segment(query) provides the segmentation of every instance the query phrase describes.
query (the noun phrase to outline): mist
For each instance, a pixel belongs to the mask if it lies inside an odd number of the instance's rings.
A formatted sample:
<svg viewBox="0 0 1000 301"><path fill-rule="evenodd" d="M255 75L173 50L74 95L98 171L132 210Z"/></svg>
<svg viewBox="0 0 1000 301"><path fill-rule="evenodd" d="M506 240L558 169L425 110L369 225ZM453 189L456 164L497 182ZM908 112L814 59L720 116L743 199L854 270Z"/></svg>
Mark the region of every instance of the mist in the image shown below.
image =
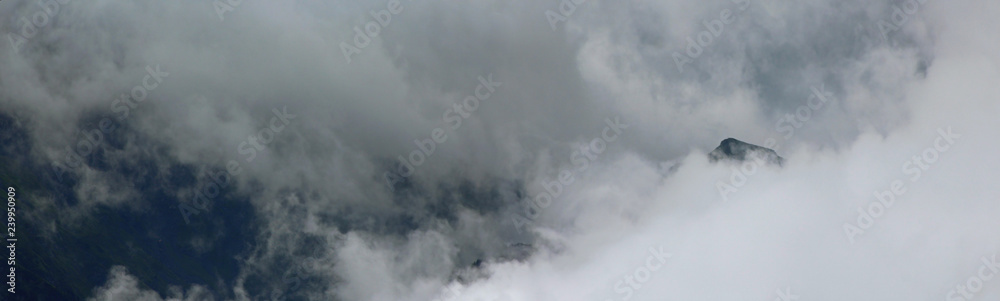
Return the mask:
<svg viewBox="0 0 1000 301"><path fill-rule="evenodd" d="M168 239L165 250L206 261L225 260L201 277L162 277L118 259L99 262L101 279L89 291L92 300L991 300L1000 297L996 256L1000 251L995 153L1000 101L1000 39L988 33L1000 25L998 3L967 1L779 1L745 0L608 2L604 1L291 1L276 3L248 1L3 1L0 8L0 113L17 147L4 151L10 170L30 170L46 188L32 192L31 207L22 214L35 239L55 244L74 230L95 228L111 211L168 220L142 236ZM728 137L773 149L785 159L780 167L751 160L710 162L707 153Z"/></svg>

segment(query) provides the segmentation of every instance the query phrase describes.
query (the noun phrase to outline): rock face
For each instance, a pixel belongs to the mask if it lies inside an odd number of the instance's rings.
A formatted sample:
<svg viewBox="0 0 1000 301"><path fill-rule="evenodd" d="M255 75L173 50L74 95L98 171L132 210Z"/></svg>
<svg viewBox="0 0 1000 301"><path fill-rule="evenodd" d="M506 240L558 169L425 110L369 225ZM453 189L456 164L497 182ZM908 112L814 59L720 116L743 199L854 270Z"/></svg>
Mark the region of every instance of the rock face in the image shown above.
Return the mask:
<svg viewBox="0 0 1000 301"><path fill-rule="evenodd" d="M775 164L779 166L783 164L784 159L778 155L774 150L760 146L748 143L732 138L727 138L721 142L719 146L712 151L708 155L711 162L716 162L722 160L727 160L744 161L752 159L758 159L771 164Z"/></svg>

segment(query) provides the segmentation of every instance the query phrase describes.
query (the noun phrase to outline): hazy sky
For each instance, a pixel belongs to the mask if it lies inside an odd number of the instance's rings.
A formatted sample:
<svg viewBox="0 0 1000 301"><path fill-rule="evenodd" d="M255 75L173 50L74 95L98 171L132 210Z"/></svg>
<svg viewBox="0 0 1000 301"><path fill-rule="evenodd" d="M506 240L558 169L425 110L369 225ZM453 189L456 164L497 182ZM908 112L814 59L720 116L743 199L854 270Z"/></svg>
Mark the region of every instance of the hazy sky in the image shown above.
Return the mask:
<svg viewBox="0 0 1000 301"><path fill-rule="evenodd" d="M201 172L224 173L234 161L240 171L226 195L250 203L262 222L250 253L241 256L240 277L221 286L215 283L177 283L175 292L154 292L123 267L110 269L106 286L95 288L94 300L260 300L274 296L315 300L994 300L1000 298L1000 280L980 279L983 289L967 295L949 292L980 274L985 260L1000 254L1000 163L995 157L1000 113L1000 3L994 1L6 1L0 4L0 113L16 117L29 130L32 160L42 166L70 166L67 146L83 157L97 156L113 165L139 164L140 157L169 174L173 165L195 166L197 184L167 189L186 206L194 209L199 188L217 181ZM91 218L97 206L145 211L150 198L126 184L133 180L91 164L59 169L77 180L73 187L79 202L71 205L45 197L34 201L54 210L54 216L35 216L36 222L71 224ZM774 148L787 163L782 167L709 163L705 154L727 136ZM99 130L104 117L120 128L94 145L103 151L85 156L78 145ZM188 217L192 223L210 223L222 214L210 201ZM541 194L558 194L533 217L525 216ZM213 248L217 234L184 243L202 251ZM247 287L246 278L271 277L265 288ZM310 285L289 286L285 279L310 278ZM896 190L893 203L875 197Z"/></svg>

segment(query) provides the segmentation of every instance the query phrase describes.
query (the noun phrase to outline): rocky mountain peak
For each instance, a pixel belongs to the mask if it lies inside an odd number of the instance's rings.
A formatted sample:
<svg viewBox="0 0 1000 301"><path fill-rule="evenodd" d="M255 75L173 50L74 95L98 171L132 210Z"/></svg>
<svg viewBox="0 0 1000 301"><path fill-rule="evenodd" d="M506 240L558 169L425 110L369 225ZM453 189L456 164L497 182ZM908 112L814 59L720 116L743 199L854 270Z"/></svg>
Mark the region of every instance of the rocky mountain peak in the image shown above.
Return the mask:
<svg viewBox="0 0 1000 301"><path fill-rule="evenodd" d="M734 138L727 138L722 141L718 147L708 154L710 161L715 162L722 160L726 160L745 161L751 159L758 158L769 163L779 165L783 164L784 159L777 154L774 150L764 147L744 142Z"/></svg>

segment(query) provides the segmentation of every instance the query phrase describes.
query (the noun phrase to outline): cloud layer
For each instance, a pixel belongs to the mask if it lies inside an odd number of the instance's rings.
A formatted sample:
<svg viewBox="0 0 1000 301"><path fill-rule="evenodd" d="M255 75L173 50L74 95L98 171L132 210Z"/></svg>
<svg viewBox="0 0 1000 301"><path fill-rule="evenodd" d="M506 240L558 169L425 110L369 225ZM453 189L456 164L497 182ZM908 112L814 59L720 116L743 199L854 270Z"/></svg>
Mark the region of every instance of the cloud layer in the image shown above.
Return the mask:
<svg viewBox="0 0 1000 301"><path fill-rule="evenodd" d="M983 258L998 254L994 153L1000 93L1000 41L986 33L997 26L998 4L969 1L802 1L793 3L751 0L605 2L601 1L354 1L269 3L183 1L2 3L0 29L10 39L0 49L0 112L18 122L31 152L22 156L68 193L39 194L28 220L54 241L61 230L91 223L108 209L173 217L185 240L176 242L195 257L223 251L229 227L249 228L243 250L225 254L239 264L236 276L171 284L169 289L143 286L132 268L112 264L105 284L94 289L93 299L261 300L270 298L340 300L772 300L791 293L805 300L948 300L950 291L978 274ZM709 163L705 154L727 136L771 147L787 159L782 168ZM250 206L248 225L234 224L230 203ZM876 202L887 208L865 228L858 220ZM986 301L999 295L998 284L987 280L975 297ZM893 190L894 180L905 185L889 207L874 195ZM864 233L844 231L848 223Z"/></svg>

